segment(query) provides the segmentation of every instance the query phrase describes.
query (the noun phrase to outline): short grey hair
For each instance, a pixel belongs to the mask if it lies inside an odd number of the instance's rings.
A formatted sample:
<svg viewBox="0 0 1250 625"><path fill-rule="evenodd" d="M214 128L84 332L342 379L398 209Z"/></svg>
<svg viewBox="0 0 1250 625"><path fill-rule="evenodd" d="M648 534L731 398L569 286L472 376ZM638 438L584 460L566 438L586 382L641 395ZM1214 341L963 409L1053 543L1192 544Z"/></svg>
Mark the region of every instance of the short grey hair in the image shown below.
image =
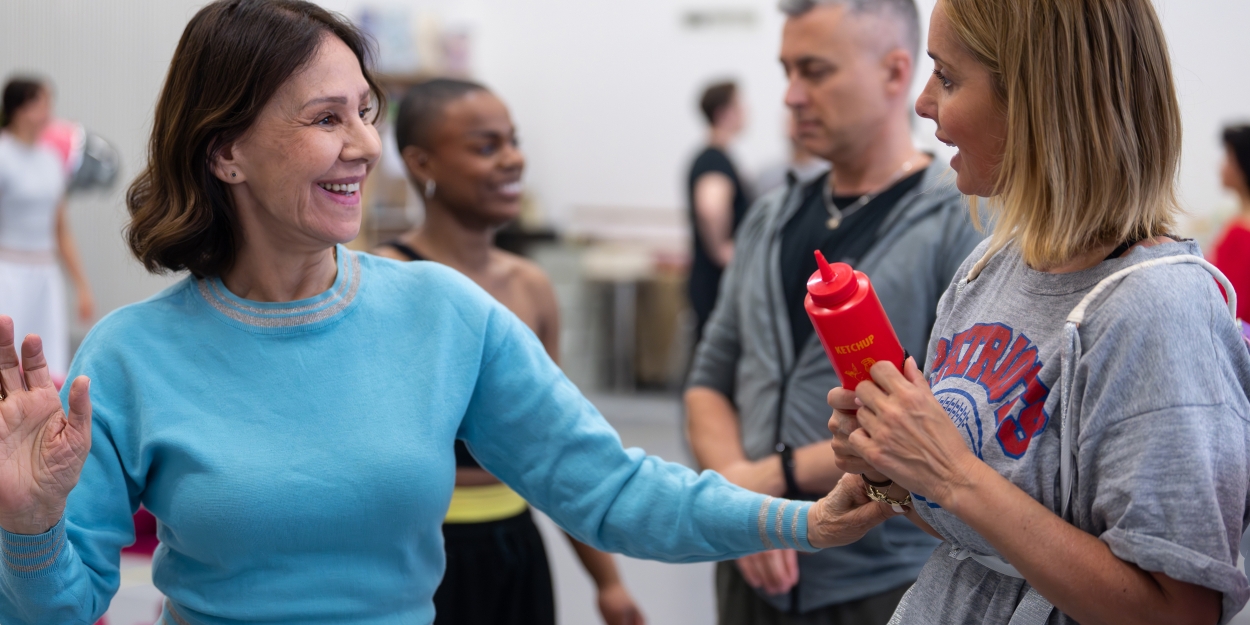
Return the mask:
<svg viewBox="0 0 1250 625"><path fill-rule="evenodd" d="M851 13L861 15L868 14L886 17L902 27L904 40L900 42L912 55L913 59L919 54L920 40L920 16L915 0L779 0L778 8L789 17L800 17L820 5L846 6Z"/></svg>

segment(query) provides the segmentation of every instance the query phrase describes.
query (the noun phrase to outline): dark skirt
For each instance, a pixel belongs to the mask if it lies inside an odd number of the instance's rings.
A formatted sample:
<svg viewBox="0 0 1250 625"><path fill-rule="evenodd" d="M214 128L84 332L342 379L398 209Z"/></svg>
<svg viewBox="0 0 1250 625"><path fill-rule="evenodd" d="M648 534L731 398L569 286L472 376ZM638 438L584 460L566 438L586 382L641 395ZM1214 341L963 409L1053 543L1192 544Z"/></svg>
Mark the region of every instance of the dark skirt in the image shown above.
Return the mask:
<svg viewBox="0 0 1250 625"><path fill-rule="evenodd" d="M543 540L529 509L517 516L504 520L481 523L442 525L447 562L444 577L434 596L436 612L435 625L555 625L555 612L551 577Z"/></svg>

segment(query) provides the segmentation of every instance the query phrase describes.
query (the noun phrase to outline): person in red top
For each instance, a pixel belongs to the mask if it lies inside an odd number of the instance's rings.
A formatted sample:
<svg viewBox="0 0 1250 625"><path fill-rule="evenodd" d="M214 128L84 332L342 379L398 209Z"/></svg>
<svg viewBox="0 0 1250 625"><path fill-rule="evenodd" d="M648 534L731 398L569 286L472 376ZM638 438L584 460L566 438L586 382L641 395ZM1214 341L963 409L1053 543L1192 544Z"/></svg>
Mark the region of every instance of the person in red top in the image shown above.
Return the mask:
<svg viewBox="0 0 1250 625"><path fill-rule="evenodd" d="M1226 127L1223 134L1226 155L1221 174L1223 186L1237 194L1239 201L1239 213L1228 222L1212 249L1212 261L1228 278L1239 296L1237 315L1244 320L1250 320L1250 125Z"/></svg>

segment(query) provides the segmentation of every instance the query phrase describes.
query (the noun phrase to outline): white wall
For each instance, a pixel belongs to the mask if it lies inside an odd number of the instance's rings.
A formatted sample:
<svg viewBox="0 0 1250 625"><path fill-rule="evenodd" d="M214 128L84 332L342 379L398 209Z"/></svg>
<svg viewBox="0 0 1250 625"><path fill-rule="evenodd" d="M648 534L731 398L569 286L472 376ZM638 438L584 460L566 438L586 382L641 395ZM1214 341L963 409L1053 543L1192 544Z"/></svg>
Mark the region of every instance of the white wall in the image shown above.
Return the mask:
<svg viewBox="0 0 1250 625"><path fill-rule="evenodd" d="M731 0L729 8L750 11L757 19L752 27L693 32L682 28L684 12L722 4L668 0L631 0L627 2L590 2L575 0L469 0L465 1L415 0L407 5L440 12L444 21L471 24L474 41L474 75L496 91L511 107L527 156L529 189L557 223L576 205L680 208L683 204L686 167L703 142L704 130L696 102L703 86L719 78L738 79L752 121L735 150L748 171L783 157L782 73L776 60L782 20L773 0ZM395 5L395 0L325 0L322 4L353 17L362 5Z"/></svg>
<svg viewBox="0 0 1250 625"><path fill-rule="evenodd" d="M1224 154L1220 136L1221 127L1230 122L1250 122L1250 74L1246 64L1250 57L1250 38L1244 34L1250 22L1250 3L1245 0L1155 0L1169 40L1182 110L1185 136L1180 182L1183 205L1190 211L1192 234L1206 236L1214 225L1208 218L1230 212L1236 203L1219 188L1219 166Z"/></svg>
<svg viewBox="0 0 1250 625"><path fill-rule="evenodd" d="M161 0L94 2L67 0L0 0L0 78L16 71L35 72L55 82L57 115L79 121L114 144L123 155L122 183L111 192L75 198L70 207L71 221L101 313L143 298L163 287L169 280L148 275L126 250L120 234L127 215L122 201L125 187L142 166L155 99L183 26L200 3L193 0Z"/></svg>
<svg viewBox="0 0 1250 625"><path fill-rule="evenodd" d="M695 103L700 87L715 77L734 76L741 81L751 114L751 125L736 150L745 169L757 169L782 157L783 79L776 58L782 21L771 0L630 0L626 3L577 0L412 0L411 6L437 8L448 19L473 25L477 75L497 90L512 107L529 159L528 185L546 211L558 220L580 205L681 209L686 163L701 142L703 131ZM133 176L141 164L153 104L178 35L201 0L115 0L95 2L68 0L0 0L0 76L17 69L35 69L57 82L60 113L83 122L118 145L125 156L125 176ZM1170 39L1184 113L1186 139L1181 181L1184 202L1200 217L1229 202L1218 189L1219 127L1228 120L1250 117L1250 78L1243 64L1250 56L1250 40L1243 32L1250 19L1250 3L1243 0L1156 0ZM128 256L118 235L125 219L119 190L107 196L75 201L72 215L102 308L107 310L145 296L167 282L146 276ZM719 32L690 32L680 25L685 10L718 7L755 11L755 27ZM362 0L323 0L326 6L354 16ZM932 125L921 121L916 132L932 148ZM934 0L919 0L926 17ZM398 0L375 0L374 4L398 4Z"/></svg>
<svg viewBox="0 0 1250 625"><path fill-rule="evenodd" d="M531 155L533 185L538 196L557 218L578 204L683 208L688 165L705 139L704 123L696 105L703 86L716 78L737 78L750 116L748 130L734 148L741 162L749 170L783 157L782 73L776 60L782 19L769 0L752 0L736 3L753 8L758 18L753 28L700 33L682 29L680 12L691 5L671 0L632 0L628 2L582 2L566 0L540 0L524 3L498 2L498 15L482 23L480 74L512 104Z"/></svg>
<svg viewBox="0 0 1250 625"><path fill-rule="evenodd" d="M557 219L575 205L681 207L684 203L684 177L687 160L704 136L695 103L700 87L715 76L738 76L750 103L751 125L735 150L746 169L754 171L783 157L785 147L781 137L783 78L777 59L782 19L773 0L734 0L725 5L753 8L760 17L754 30L698 34L679 28L682 11L716 4L673 0L635 0L627 3L542 0L519 2L480 0L478 75L501 93L514 110L530 156L530 186ZM1250 39L1243 32L1250 19L1250 3L1243 0L1155 0L1171 46L1186 130L1180 182L1182 202L1198 219L1232 205L1218 187L1219 130L1226 122L1250 118L1250 76L1244 64L1250 57ZM925 148L949 156L949 152L933 139L933 123L916 118L916 137ZM932 66L923 58L918 66L917 93ZM918 0L926 25L935 0Z"/></svg>

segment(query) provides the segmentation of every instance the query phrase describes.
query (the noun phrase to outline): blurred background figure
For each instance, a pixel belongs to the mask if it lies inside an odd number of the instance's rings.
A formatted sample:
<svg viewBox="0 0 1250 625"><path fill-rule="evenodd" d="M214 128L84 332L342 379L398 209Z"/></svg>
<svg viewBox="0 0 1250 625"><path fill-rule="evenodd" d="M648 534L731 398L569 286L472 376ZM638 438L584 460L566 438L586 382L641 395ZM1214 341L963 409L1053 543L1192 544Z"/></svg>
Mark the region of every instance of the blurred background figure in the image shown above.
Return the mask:
<svg viewBox="0 0 1250 625"><path fill-rule="evenodd" d="M78 317L86 323L94 315L94 302L66 216L65 197L68 181L64 160L55 149L39 141L52 119L52 94L50 85L40 79L17 76L7 81L3 91L0 137L0 313L13 317L17 337L33 333L42 336L50 370L55 380L63 380L69 366L70 346L63 278L57 263L58 258L62 261L76 289Z"/></svg>
<svg viewBox="0 0 1250 625"><path fill-rule="evenodd" d="M1222 186L1236 196L1238 203L1238 212L1226 225L1213 246L1211 260L1229 279L1238 295L1238 316L1242 319L1250 319L1250 125L1228 126L1223 133L1225 153L1221 171Z"/></svg>
<svg viewBox="0 0 1250 625"><path fill-rule="evenodd" d="M696 341L702 337L703 329L715 305L721 274L733 255L733 235L746 213L751 201L728 151L730 144L745 128L746 116L734 81L715 83L705 89L700 100L700 108L708 124L708 145L695 159L688 178L690 214L693 234L692 261L689 282L689 296L696 319Z"/></svg>
<svg viewBox="0 0 1250 625"><path fill-rule="evenodd" d="M421 225L374 250L376 254L400 260L440 262L464 274L502 303L534 331L553 360L559 360L559 310L552 284L543 270L533 262L494 246L496 232L520 215L525 162L508 109L498 97L479 84L463 80L435 79L416 85L404 97L395 120L397 144L412 183L425 201L425 220ZM555 609L551 575L544 544L526 501L479 465L463 442L457 440L455 489L443 529L447 561L443 580L435 595L436 625L555 625ZM599 612L607 625L644 625L642 614L621 582L613 557L568 537L583 565L597 586Z"/></svg>
<svg viewBox="0 0 1250 625"><path fill-rule="evenodd" d="M798 138L797 127L793 113L787 110L785 121L787 142L790 150L787 159L763 170L756 178L754 189L758 197L762 197L793 182L804 184L813 180L827 171L830 166L827 161L809 152Z"/></svg>

